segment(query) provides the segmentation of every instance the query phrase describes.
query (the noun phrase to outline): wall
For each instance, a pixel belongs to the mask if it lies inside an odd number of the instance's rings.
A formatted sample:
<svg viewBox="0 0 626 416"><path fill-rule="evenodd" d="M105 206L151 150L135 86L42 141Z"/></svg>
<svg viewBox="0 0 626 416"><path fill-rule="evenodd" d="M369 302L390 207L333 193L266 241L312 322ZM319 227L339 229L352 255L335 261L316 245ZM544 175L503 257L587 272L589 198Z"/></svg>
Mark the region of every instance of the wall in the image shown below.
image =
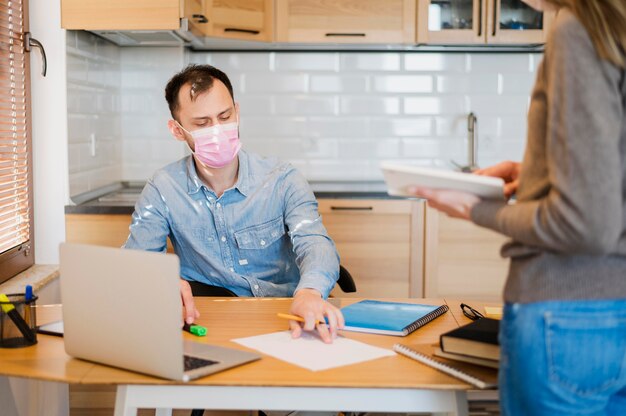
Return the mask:
<svg viewBox="0 0 626 416"><path fill-rule="evenodd" d="M122 180L122 153L120 79L121 79L120 48L90 33L81 31L68 31L66 40L67 44L67 102L69 178L72 196Z"/></svg>
<svg viewBox="0 0 626 416"><path fill-rule="evenodd" d="M467 114L472 110L478 115L479 164L486 165L504 159L521 159L525 142L526 116L529 96L540 54L460 53L306 53L190 53L190 62L209 63L225 71L231 77L241 109L241 136L246 148L260 153L277 155L294 163L311 180L374 180L382 178L377 164L384 159L399 160L424 165L448 165L451 159L465 165L467 161Z"/></svg>
<svg viewBox="0 0 626 416"><path fill-rule="evenodd" d="M158 168L187 154L186 146L174 140L165 126L170 115L162 93L167 80L188 63L209 63L225 71L231 78L241 110L241 136L246 149L267 155L276 155L293 163L311 180L382 180L378 165L381 160L393 160L425 165L450 166L450 161L467 164L467 115L471 110L478 115L479 164L484 166L505 159L521 160L525 143L526 115L530 92L541 54L531 53L298 52L190 52L180 48L119 48L104 44L92 35L80 33L76 50L68 49L68 90L70 142L71 195L117 180L145 181ZM119 65L120 76L109 84L91 76L103 64ZM95 133L98 152L105 157L89 157L90 135ZM80 103L86 89L99 97L85 106ZM105 57L99 48L109 48ZM118 113L108 110L118 104ZM100 118L106 122L92 122Z"/></svg>

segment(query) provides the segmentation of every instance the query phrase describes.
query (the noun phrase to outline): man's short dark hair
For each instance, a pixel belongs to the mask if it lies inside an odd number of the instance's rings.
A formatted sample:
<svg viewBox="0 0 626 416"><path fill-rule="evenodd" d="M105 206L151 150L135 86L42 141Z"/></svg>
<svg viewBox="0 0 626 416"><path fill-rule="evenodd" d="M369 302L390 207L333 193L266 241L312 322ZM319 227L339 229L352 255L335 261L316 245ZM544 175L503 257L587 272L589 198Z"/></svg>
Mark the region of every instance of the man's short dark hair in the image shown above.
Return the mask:
<svg viewBox="0 0 626 416"><path fill-rule="evenodd" d="M172 117L176 118L175 114L179 108L178 94L183 85L190 84L191 88L190 91L191 101L195 100L198 95L206 91L210 90L213 86L214 79L217 79L225 85L234 101L233 87L227 75L220 70L210 65L203 65L191 64L171 78L165 88L165 95Z"/></svg>

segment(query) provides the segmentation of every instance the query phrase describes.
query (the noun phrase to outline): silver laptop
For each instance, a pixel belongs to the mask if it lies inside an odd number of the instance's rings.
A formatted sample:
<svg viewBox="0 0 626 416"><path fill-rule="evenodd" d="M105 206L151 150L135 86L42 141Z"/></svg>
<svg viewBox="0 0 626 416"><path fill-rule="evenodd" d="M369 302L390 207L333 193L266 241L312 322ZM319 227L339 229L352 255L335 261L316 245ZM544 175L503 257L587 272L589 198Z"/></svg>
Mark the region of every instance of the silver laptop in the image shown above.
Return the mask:
<svg viewBox="0 0 626 416"><path fill-rule="evenodd" d="M177 255L76 244L62 243L60 247L60 265L65 349L68 354L75 357L169 379L186 381L259 359L259 355L248 352L184 340L181 328L182 322L182 308L179 285L179 261Z"/></svg>

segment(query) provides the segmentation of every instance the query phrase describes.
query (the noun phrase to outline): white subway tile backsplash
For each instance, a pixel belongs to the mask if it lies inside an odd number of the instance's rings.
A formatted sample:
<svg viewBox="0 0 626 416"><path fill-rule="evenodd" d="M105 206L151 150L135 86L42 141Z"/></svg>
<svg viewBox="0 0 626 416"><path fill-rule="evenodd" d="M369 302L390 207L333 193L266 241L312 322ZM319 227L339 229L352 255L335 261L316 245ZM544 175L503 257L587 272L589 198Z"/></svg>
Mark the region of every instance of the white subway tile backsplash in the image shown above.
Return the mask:
<svg viewBox="0 0 626 416"><path fill-rule="evenodd" d="M247 137L255 138L260 137L306 137L308 133L307 130L307 119L304 117L291 117L272 118L264 117L248 116L242 118L240 124L240 134L243 141Z"/></svg>
<svg viewBox="0 0 626 416"><path fill-rule="evenodd" d="M468 70L466 62L466 54L458 53L453 54L437 53L406 53L404 56L404 69L408 71L444 72L465 72Z"/></svg>
<svg viewBox="0 0 626 416"><path fill-rule="evenodd" d="M452 74L438 75L436 78L437 92L444 94L457 94L455 95L471 93L490 93L494 94L498 93L498 77L492 75L477 73L473 73L471 74Z"/></svg>
<svg viewBox="0 0 626 416"><path fill-rule="evenodd" d="M218 52L210 54L199 54L195 53L191 54L192 63L209 64L221 70L230 76L231 71L243 72L247 73L252 72L270 72L273 59L272 53L263 52L255 53L229 53ZM210 56L210 62L207 60L199 60L195 57Z"/></svg>
<svg viewBox="0 0 626 416"><path fill-rule="evenodd" d="M402 118L380 117L370 119L370 130L372 135L380 137L391 137L414 136L428 136L432 134L432 119L429 117L416 117Z"/></svg>
<svg viewBox="0 0 626 416"><path fill-rule="evenodd" d="M431 76L415 75L386 75L382 76L375 76L373 79L373 91L381 93L428 93L433 91L433 80Z"/></svg>
<svg viewBox="0 0 626 416"><path fill-rule="evenodd" d="M443 96L431 96L429 97L410 97L404 99L404 114L411 114L433 115L444 114L455 114L468 112L468 110L464 97L460 96L453 96L449 97Z"/></svg>
<svg viewBox="0 0 626 416"><path fill-rule="evenodd" d="M514 53L509 54L499 53L495 54L483 53L471 54L471 72L476 73L491 73L514 72L531 72L530 67L530 59L531 54L525 53Z"/></svg>
<svg viewBox="0 0 626 416"><path fill-rule="evenodd" d="M272 155L284 159L286 159L294 156L309 159L336 159L338 156L338 143L336 139L306 138L296 138L292 139L282 138L271 140Z"/></svg>
<svg viewBox="0 0 626 416"><path fill-rule="evenodd" d="M328 52L321 53L303 52L294 52L292 53L283 53L275 54L275 71L277 72L298 70L299 71L337 71L339 66L338 53Z"/></svg>
<svg viewBox="0 0 626 416"><path fill-rule="evenodd" d="M368 87L368 78L364 75L352 75L348 76L338 75L311 75L309 82L310 93L353 93L366 92Z"/></svg>
<svg viewBox="0 0 626 416"><path fill-rule="evenodd" d="M451 166L451 159L464 165L467 160L467 114L473 110L478 117L479 163L483 165L502 158L521 159L525 140L528 99L541 55L528 53L295 52L190 52L180 48L120 48L85 32L70 32L67 37L69 154L71 194L83 192L107 181L146 180L158 169L188 154L187 145L173 140L166 125L170 115L162 93L167 81L188 62L211 64L224 71L231 79L240 108L240 130L244 149L292 162L309 180L382 180L379 161L392 160L426 166ZM96 134L96 157L90 155L90 134Z"/></svg>
<svg viewBox="0 0 626 416"><path fill-rule="evenodd" d="M308 87L308 77L304 74L285 74L263 73L251 73L244 76L245 88L245 93L266 93L270 94L283 93L299 93L306 92Z"/></svg>
<svg viewBox="0 0 626 416"><path fill-rule="evenodd" d="M356 117L343 116L339 117L308 117L307 132L309 137L334 137L347 138L358 137L360 138L368 136L369 124L369 117Z"/></svg>
<svg viewBox="0 0 626 416"><path fill-rule="evenodd" d="M502 89L501 94L507 95L514 94L526 94L530 96L535 80L535 73L512 73L500 74Z"/></svg>
<svg viewBox="0 0 626 416"><path fill-rule="evenodd" d="M247 95L240 95L235 97L236 102L239 104L240 116L242 119L247 116L269 115L274 113L274 97L267 95Z"/></svg>
<svg viewBox="0 0 626 416"><path fill-rule="evenodd" d="M328 115L337 113L337 100L335 97L321 96L317 97L306 95L284 95L284 96L275 96L275 110L276 114L296 115L300 116L307 115Z"/></svg>
<svg viewBox="0 0 626 416"><path fill-rule="evenodd" d="M401 55L398 53L342 53L340 59L340 70L344 72L353 71L399 71L401 68Z"/></svg>
<svg viewBox="0 0 626 416"><path fill-rule="evenodd" d="M476 113L480 117L483 115L516 115L525 117L528 111L529 97L528 95L509 95L505 96L483 95L473 95L469 97L470 109Z"/></svg>
<svg viewBox="0 0 626 416"><path fill-rule="evenodd" d="M394 115L400 113L400 99L397 97L380 97L358 96L347 97L343 96L340 99L341 113L355 115L363 114L376 115Z"/></svg>
<svg viewBox="0 0 626 416"><path fill-rule="evenodd" d="M400 139L394 138L373 138L371 139L359 139L341 140L339 143L339 159L349 159L380 160L400 157Z"/></svg>

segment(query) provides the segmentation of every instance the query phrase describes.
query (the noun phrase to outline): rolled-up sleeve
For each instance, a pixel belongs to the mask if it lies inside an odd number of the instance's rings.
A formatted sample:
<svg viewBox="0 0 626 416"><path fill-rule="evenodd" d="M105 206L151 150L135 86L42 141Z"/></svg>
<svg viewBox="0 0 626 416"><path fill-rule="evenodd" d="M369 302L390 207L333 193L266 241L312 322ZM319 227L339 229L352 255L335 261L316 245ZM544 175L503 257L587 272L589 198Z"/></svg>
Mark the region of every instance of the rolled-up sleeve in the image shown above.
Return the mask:
<svg viewBox="0 0 626 416"><path fill-rule="evenodd" d="M285 221L296 257L296 263L299 269L301 277L295 291L306 288L318 290L324 298L328 297L338 278L339 268L339 256L332 240L328 235L318 211L318 205L314 195L306 179L296 170L292 168L285 175L285 204L284 211Z"/></svg>
<svg viewBox="0 0 626 416"><path fill-rule="evenodd" d="M129 231L129 236L122 248L161 252L165 252L167 248L167 238L170 232L170 228L167 218L167 207L161 195L151 180L149 181L144 188L135 206Z"/></svg>

